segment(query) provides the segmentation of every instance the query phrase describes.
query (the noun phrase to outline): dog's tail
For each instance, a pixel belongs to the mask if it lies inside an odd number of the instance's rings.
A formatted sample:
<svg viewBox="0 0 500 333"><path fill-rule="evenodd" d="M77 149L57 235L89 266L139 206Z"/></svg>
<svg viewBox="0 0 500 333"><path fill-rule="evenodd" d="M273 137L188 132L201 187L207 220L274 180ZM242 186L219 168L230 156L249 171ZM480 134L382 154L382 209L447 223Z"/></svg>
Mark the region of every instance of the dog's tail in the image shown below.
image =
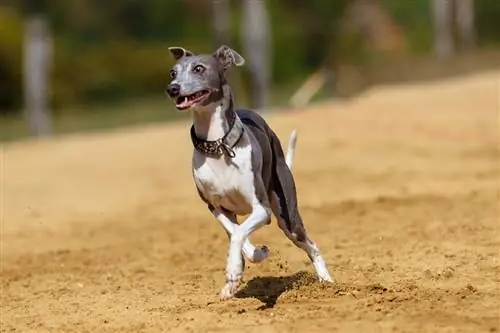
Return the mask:
<svg viewBox="0 0 500 333"><path fill-rule="evenodd" d="M295 150L297 138L297 130L293 130L290 136L289 141L288 149L285 157L286 163L289 169L292 170L293 161Z"/></svg>

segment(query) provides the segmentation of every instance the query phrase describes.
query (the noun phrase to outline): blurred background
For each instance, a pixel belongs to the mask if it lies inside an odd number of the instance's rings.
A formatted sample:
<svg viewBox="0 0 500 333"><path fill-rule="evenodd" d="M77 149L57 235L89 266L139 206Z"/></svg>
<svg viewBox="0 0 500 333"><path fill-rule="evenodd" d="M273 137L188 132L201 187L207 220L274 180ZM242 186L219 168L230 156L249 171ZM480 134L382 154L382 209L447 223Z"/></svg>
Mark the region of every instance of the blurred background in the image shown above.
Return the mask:
<svg viewBox="0 0 500 333"><path fill-rule="evenodd" d="M237 95L237 104L262 110L291 110L325 98L349 98L376 84L396 84L409 81L431 79L489 69L500 65L500 1L495 0L234 0L23 0L0 0L0 141L10 141L32 136L43 137L77 131L90 131L149 122L163 122L188 116L176 112L164 94L169 69L173 62L166 48L173 45L182 46L197 52L210 52L223 43L230 45L247 59L247 67L232 71L230 79Z"/></svg>

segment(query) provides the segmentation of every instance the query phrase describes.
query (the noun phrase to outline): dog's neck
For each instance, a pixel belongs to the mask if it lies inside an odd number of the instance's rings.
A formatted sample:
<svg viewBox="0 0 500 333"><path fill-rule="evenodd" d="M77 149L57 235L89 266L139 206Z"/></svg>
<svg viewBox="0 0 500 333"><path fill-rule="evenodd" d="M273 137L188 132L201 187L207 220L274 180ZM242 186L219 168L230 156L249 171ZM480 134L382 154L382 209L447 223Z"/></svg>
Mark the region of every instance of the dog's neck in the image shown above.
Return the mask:
<svg viewBox="0 0 500 333"><path fill-rule="evenodd" d="M196 136L201 139L208 141L214 141L224 137L225 134L229 132L230 128L229 120L234 110L233 111L232 93L229 85L225 84L222 88L222 98L218 101L208 105L202 109L194 110L193 115L193 123Z"/></svg>

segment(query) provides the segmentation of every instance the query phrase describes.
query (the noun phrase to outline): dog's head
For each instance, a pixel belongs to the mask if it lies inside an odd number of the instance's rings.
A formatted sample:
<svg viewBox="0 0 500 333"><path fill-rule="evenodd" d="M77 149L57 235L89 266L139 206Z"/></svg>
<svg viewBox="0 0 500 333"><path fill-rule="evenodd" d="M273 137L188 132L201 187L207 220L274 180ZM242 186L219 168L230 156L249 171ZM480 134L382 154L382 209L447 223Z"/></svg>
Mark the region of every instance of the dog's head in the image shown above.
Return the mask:
<svg viewBox="0 0 500 333"><path fill-rule="evenodd" d="M243 66L245 62L244 58L230 47L223 45L211 54L203 54L197 55L181 47L170 47L169 50L176 62L170 71L170 83L167 85L166 92L169 97L174 100L178 110L196 109L205 107L220 100L223 96L223 86L225 83L225 75L227 70L233 66Z"/></svg>

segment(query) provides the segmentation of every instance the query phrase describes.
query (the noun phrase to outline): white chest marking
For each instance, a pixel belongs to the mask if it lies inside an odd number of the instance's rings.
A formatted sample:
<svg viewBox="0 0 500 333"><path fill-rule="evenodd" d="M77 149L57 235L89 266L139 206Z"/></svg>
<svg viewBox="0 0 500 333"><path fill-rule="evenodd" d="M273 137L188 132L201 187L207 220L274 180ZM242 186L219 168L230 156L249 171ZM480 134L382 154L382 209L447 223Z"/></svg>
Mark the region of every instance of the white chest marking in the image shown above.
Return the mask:
<svg viewBox="0 0 500 333"><path fill-rule="evenodd" d="M252 210L252 206L255 202L254 177L252 172L251 145L249 144L241 148L237 147L233 148L235 153L235 157L226 161L223 156L217 159L206 157L195 150L193 157L193 174L196 185L206 199L213 205L217 207L222 207L239 215L249 214Z"/></svg>

